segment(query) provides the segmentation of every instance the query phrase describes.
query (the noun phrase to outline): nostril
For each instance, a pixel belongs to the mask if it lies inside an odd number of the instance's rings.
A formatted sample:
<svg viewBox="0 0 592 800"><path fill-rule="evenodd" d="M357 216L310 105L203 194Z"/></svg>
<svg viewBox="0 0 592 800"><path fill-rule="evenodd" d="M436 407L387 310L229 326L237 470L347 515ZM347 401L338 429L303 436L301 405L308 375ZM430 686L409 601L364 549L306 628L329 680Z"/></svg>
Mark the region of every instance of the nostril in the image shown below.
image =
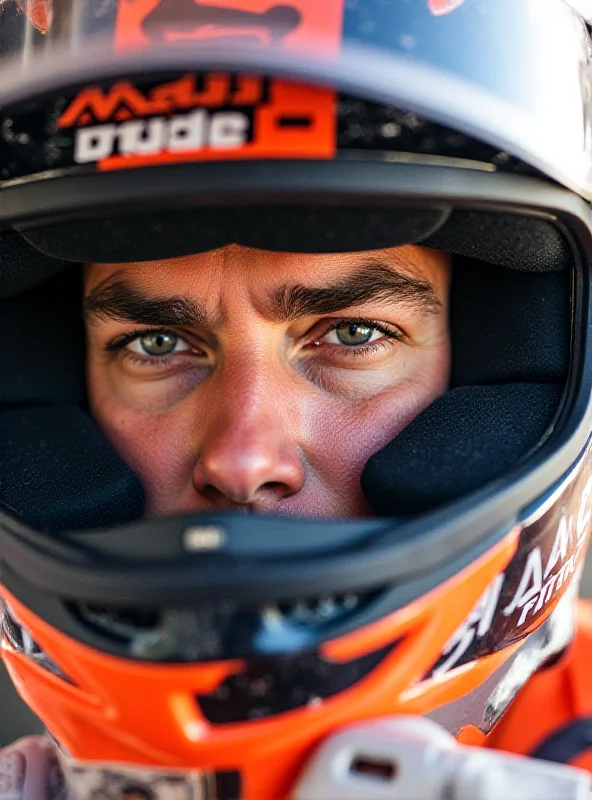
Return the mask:
<svg viewBox="0 0 592 800"><path fill-rule="evenodd" d="M205 484L200 490L200 494L206 499L212 502L218 501L224 497L223 493L212 484Z"/></svg>
<svg viewBox="0 0 592 800"><path fill-rule="evenodd" d="M200 487L195 487L200 496L219 510L230 510L248 513L251 501L248 496L240 496L236 493L226 492L222 491L212 484L206 484Z"/></svg>
<svg viewBox="0 0 592 800"><path fill-rule="evenodd" d="M260 488L259 491L264 491L275 494L279 494L280 492L283 497L289 491L289 487L285 484L278 481L265 482Z"/></svg>
<svg viewBox="0 0 592 800"><path fill-rule="evenodd" d="M223 492L214 485L210 483L206 484L199 488L199 493L208 501L219 505L228 503L245 505L254 503L265 498L279 500L287 496L292 493L289 486L279 481L269 481L257 487L255 491L252 493L239 496L237 492Z"/></svg>

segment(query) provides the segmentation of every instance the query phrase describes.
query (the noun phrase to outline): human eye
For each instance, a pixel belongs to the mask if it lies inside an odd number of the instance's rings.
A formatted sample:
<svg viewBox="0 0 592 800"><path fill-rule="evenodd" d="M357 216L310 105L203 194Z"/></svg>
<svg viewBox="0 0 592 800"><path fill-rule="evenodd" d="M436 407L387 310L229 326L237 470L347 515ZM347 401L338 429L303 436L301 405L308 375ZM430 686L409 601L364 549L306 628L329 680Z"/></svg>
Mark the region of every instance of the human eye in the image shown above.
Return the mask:
<svg viewBox="0 0 592 800"><path fill-rule="evenodd" d="M151 331L141 336L138 336L130 341L127 345L128 350L133 353L144 356L161 357L184 351L191 349L188 343L174 333L169 331Z"/></svg>
<svg viewBox="0 0 592 800"><path fill-rule="evenodd" d="M348 355L362 355L376 352L377 348L383 348L391 346L403 338L403 333L396 327L372 320L356 318L357 319L341 319L333 321L321 331L321 335L316 335L314 343L315 347L325 346L334 347L349 351Z"/></svg>
<svg viewBox="0 0 592 800"><path fill-rule="evenodd" d="M134 331L121 335L107 344L106 348L108 352L114 353L132 365L147 367L166 366L171 365L176 361L177 356L192 355L203 356L204 354L200 349L193 346L184 338L172 330L161 329L145 330Z"/></svg>

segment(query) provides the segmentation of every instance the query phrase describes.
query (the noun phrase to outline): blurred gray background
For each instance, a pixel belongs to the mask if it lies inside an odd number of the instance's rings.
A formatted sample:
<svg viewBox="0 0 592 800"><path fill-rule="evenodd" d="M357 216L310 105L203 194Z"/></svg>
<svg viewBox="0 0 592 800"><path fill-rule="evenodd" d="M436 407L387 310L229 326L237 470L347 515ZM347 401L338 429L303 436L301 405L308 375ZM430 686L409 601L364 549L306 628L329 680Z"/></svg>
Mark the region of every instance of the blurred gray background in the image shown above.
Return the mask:
<svg viewBox="0 0 592 800"><path fill-rule="evenodd" d="M0 746L4 746L19 737L42 731L42 727L39 721L18 697L12 686L9 678L4 668L0 665ZM582 596L592 599L592 550L585 566L582 584Z"/></svg>

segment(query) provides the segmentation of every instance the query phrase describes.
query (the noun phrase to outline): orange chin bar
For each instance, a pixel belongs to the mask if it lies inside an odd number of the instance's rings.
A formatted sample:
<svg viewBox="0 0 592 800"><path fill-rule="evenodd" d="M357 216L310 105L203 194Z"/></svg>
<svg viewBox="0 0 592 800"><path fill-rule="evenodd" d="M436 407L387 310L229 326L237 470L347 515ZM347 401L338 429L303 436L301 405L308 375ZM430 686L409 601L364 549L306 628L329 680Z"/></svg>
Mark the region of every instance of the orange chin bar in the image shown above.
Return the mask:
<svg viewBox="0 0 592 800"><path fill-rule="evenodd" d="M345 662L395 642L380 663L356 684L326 699L267 718L219 725L207 721L196 698L214 691L227 679L246 667L241 660L198 664L148 664L107 655L74 640L48 625L2 588L2 594L11 611L37 643L72 681L62 680L3 641L3 659L20 694L68 752L76 759L222 771L237 771L241 777L242 800L285 797L310 751L331 732L354 721L394 714L426 714L473 691L511 656L517 645L435 677L423 679L445 650L446 643L474 608L490 583L502 572L516 550L520 530L515 529L496 546L462 573L403 609L320 647L323 657L335 662ZM465 743L480 743L485 737L476 729L465 727L458 738Z"/></svg>

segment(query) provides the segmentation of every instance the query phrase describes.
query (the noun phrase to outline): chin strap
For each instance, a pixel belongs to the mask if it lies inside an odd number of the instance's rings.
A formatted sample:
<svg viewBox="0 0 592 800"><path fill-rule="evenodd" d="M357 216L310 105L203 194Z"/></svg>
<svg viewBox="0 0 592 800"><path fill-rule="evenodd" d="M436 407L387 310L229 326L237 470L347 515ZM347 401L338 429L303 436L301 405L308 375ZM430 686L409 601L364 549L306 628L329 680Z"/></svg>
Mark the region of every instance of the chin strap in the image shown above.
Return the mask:
<svg viewBox="0 0 592 800"><path fill-rule="evenodd" d="M571 767L487 749L459 745L453 737L432 721L421 717L395 717L368 722L339 731L320 746L302 775L290 800L413 800L592 800L592 776L588 772Z"/></svg>
<svg viewBox="0 0 592 800"><path fill-rule="evenodd" d="M330 737L320 746L301 776L289 800L592 800L592 778L588 772L571 767L490 750L458 745L453 737L432 721L419 717L398 717L372 721L348 728ZM130 797L149 797L157 800L224 800L215 784L175 778L151 768L123 767L115 771L99 764L76 762L71 775L61 772L53 742L41 736L21 740L0 753L0 800L124 800ZM129 777L135 774L134 786L143 788L134 792ZM256 798L260 800L280 800L276 798ZM122 781L124 770L129 778Z"/></svg>

